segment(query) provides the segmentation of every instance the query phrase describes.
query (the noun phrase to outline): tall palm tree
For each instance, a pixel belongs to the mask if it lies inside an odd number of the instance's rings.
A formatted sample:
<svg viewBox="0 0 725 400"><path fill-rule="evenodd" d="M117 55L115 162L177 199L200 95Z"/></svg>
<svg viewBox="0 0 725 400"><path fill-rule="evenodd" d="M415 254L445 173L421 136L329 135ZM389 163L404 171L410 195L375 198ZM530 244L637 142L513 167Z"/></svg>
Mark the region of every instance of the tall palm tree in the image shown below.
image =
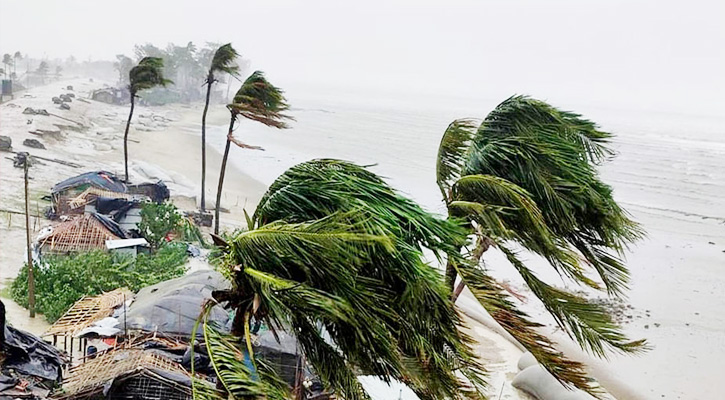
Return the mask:
<svg viewBox="0 0 725 400"><path fill-rule="evenodd" d="M627 245L642 235L640 228L613 199L611 187L600 180L595 168L614 154L608 145L611 134L598 130L595 124L576 114L559 110L541 101L516 95L502 102L482 122L466 119L454 121L445 131L438 151L437 181L451 217L466 219L470 234L476 237L476 245L464 252L470 261L462 263L455 257L450 258L446 270L447 283L452 290L457 275L462 280L454 292L454 299L465 285L496 320L538 359L540 363L565 384L594 393L598 391L586 377L581 364L563 358L549 339L535 331L540 325L518 310L500 285L479 265L481 257L493 245L500 250L563 330L586 350L600 357L610 350L634 354L645 348L644 340L629 341L605 308L573 293L554 287L541 280L517 256L511 245L516 244L545 258L558 273L572 281L618 296L627 288L628 271L620 258ZM601 284L589 276L588 271L597 274Z"/></svg>
<svg viewBox="0 0 725 400"><path fill-rule="evenodd" d="M245 145L234 138L233 133L235 123L240 116L263 124L270 127L284 129L288 127L285 121L293 119L284 113L289 107L281 89L268 82L261 71L256 71L247 78L235 95L233 102L227 106L231 114L230 122L225 149L223 156L220 172L216 198L214 224L214 233L219 234L219 218L221 197L226 166L231 143L233 142L241 147L254 149L259 147Z"/></svg>
<svg viewBox="0 0 725 400"><path fill-rule="evenodd" d="M3 55L2 63L6 66L4 68L5 74L6 79L9 72L9 65L13 64L12 63L12 59L11 55L6 53L6 54Z"/></svg>
<svg viewBox="0 0 725 400"><path fill-rule="evenodd" d="M462 323L441 275L425 262L424 249L442 257L466 239L466 230L455 222L437 218L392 189L376 175L357 165L337 160L314 160L290 168L272 184L249 220L249 230L224 243L223 269L232 281L232 289L213 293L214 298L235 311L231 337L222 335L202 316L204 334L213 366L227 394L213 393L195 384L195 398L289 399L289 389L263 357L255 355L250 336L250 320L264 321L271 331L284 330L296 336L301 353L327 388L346 400L369 399L355 376L375 375L387 381L394 379L404 382L423 399L484 399L483 370L474 357L470 338L460 330Z"/></svg>
<svg viewBox="0 0 725 400"><path fill-rule="evenodd" d="M13 73L17 74L16 73L17 62L21 60L22 60L23 57L20 51L16 51L14 54L13 59Z"/></svg>
<svg viewBox="0 0 725 400"><path fill-rule="evenodd" d="M135 100L141 90L149 89L158 86L165 86L173 82L163 77L163 59L156 57L145 57L129 71L129 88L131 105L124 135L124 153L125 181L129 183L128 162L128 151L127 144L130 125L134 110L135 104Z"/></svg>
<svg viewBox="0 0 725 400"><path fill-rule="evenodd" d="M207 89L205 105L202 117L201 143L202 157L202 165L201 169L202 173L201 182L201 201L200 208L203 213L205 210L205 185L206 165L205 136L206 118L209 104L212 85L217 82L217 78L216 74L225 73L236 78L239 73L239 68L235 62L238 55L237 51L232 47L231 42L218 48L213 56L206 80Z"/></svg>

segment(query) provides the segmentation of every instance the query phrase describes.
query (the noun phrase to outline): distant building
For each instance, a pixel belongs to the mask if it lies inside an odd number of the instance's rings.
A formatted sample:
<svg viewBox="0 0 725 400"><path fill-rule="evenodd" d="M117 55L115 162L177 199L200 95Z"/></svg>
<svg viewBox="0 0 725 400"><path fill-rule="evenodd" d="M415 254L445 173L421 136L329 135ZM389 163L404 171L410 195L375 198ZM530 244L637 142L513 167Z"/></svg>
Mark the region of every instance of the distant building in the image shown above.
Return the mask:
<svg viewBox="0 0 725 400"><path fill-rule="evenodd" d="M124 88L116 88L111 87L107 88L104 88L93 91L91 97L93 100L110 104L122 105L130 102L130 94L128 90Z"/></svg>

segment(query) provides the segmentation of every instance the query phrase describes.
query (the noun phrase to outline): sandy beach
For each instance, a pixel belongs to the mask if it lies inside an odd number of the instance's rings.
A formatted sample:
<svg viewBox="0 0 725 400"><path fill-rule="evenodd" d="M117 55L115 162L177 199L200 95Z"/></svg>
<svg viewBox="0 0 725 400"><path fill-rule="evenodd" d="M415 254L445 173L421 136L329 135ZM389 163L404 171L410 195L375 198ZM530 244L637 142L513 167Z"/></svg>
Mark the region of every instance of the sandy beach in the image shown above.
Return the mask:
<svg viewBox="0 0 725 400"><path fill-rule="evenodd" d="M49 99L65 92L68 85L73 85L76 96L86 100L93 89L101 87L102 83L83 80L69 80L31 89L0 105L0 132L12 138L14 152L27 151L32 155L72 162L82 166L77 168L49 161L41 161L30 168L31 227L34 234L51 222L41 216L48 202L41 199L56 182L86 171L104 169L121 175L123 171L123 149L122 138L128 107L111 105L93 101L73 101L69 111L60 110ZM197 192L200 182L200 104L155 107L138 107L129 134L130 179L135 182L162 179L171 190L171 199L181 210L192 211L198 206ZM38 334L42 333L49 327L40 314L33 319L27 317L27 311L10 300L3 291L17 274L24 261L25 253L25 231L24 216L16 213L24 209L22 169L13 167L10 153L4 153L0 163L0 202L4 209L0 214L0 242L4 246L0 255L0 292L7 308L8 320L16 327ZM467 318L468 332L478 343L476 347L489 372L490 394L511 400L531 398L511 385L511 381L518 371L517 362L523 353L518 347L475 319ZM222 228L231 230L244 225L243 208L252 211L268 185L253 178L232 162L227 169L222 207L230 212L221 213ZM207 208L213 208L221 156L214 146L207 146ZM210 127L228 124L228 113L222 105L211 110L207 118ZM26 107L46 109L52 116L42 116L21 114ZM21 143L28 138L37 138L47 149L28 148ZM39 137L28 132L39 129L61 133ZM234 148L232 158L239 151Z"/></svg>

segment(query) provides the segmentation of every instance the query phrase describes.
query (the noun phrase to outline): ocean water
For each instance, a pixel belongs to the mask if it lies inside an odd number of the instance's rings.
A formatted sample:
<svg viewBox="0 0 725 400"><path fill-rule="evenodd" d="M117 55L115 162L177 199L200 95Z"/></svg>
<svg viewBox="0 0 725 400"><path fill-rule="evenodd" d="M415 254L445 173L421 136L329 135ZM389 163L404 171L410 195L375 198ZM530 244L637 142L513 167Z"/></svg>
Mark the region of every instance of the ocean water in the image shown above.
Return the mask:
<svg viewBox="0 0 725 400"><path fill-rule="evenodd" d="M634 246L626 257L633 276L629 301L634 307L625 321L626 332L633 338L646 337L655 349L640 357L612 357L608 368L617 379L645 398L677 398L686 399L721 398L719 372L725 370L725 271L725 114L702 115L571 102L555 106L575 110L616 135L612 145L619 153L615 159L599 168L603 179L614 187L616 198L648 232L647 238ZM435 163L438 144L443 131L454 118L483 117L503 99L461 99L446 97L391 97L356 95L318 95L291 96L293 121L289 130L276 130L243 120L235 131L235 137L249 144L262 146L266 151L243 150L232 146L230 161L260 182L269 184L288 167L313 158L338 158L366 165L430 211L444 213L444 208L435 181ZM213 146L222 150L227 127L214 127L210 137ZM500 268L502 278L516 281L511 268ZM550 272L545 278L556 279Z"/></svg>

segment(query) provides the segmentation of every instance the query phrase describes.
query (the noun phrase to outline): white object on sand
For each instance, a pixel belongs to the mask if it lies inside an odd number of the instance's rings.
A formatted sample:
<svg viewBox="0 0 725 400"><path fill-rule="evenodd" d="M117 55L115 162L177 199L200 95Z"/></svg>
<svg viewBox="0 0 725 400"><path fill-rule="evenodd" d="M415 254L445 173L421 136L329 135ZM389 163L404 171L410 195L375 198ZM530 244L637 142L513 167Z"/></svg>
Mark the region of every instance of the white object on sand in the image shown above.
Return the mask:
<svg viewBox="0 0 725 400"><path fill-rule="evenodd" d="M527 351L520 357L517 366L520 371L522 371L531 366L539 364L538 363L538 362L534 356L529 352Z"/></svg>
<svg viewBox="0 0 725 400"><path fill-rule="evenodd" d="M566 388L561 384L547 371L541 365L537 364L529 367L517 374L512 383L514 387L527 393L539 400L596 400L592 396L578 389L570 390Z"/></svg>

